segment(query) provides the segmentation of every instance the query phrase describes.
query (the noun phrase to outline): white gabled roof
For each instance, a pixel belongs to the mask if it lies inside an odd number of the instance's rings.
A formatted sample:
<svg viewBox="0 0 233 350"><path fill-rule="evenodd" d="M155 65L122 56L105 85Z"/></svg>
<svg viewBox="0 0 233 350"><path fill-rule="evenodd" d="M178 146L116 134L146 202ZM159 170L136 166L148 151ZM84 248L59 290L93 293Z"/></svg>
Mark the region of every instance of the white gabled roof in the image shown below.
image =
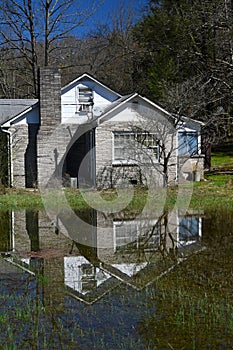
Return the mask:
<svg viewBox="0 0 233 350"><path fill-rule="evenodd" d="M175 122L176 118L175 116L157 104L153 102L147 98L137 93L132 93L132 94L124 96L116 100L116 101L109 105L103 110L101 115L97 118L99 123L102 119L107 117L110 113L115 112L125 104L129 102L130 102L136 98L141 100L145 102L153 108L160 112L166 117L172 118ZM200 127L205 125L203 122L184 116L179 117L181 123L186 124L196 125L196 126Z"/></svg>
<svg viewBox="0 0 233 350"><path fill-rule="evenodd" d="M172 115L167 111L158 105L146 98L142 96L137 93L132 93L132 94L124 96L118 99L110 105L109 105L104 109L102 115L98 118L100 122L101 120L101 119L106 117L109 114L115 111L116 111L125 104L131 101L136 98L140 99L147 103L167 116L171 117Z"/></svg>
<svg viewBox="0 0 233 350"><path fill-rule="evenodd" d="M181 116L181 117L180 119L185 122L190 123L198 124L202 126L206 125L205 124L204 122L190 118L186 116Z"/></svg>
<svg viewBox="0 0 233 350"><path fill-rule="evenodd" d="M116 110L122 106L123 105L127 103L135 97L139 95L136 93L134 93L129 95L123 96L112 103L105 107L99 119L103 119L102 118L107 116L110 113Z"/></svg>
<svg viewBox="0 0 233 350"><path fill-rule="evenodd" d="M61 93L63 93L70 88L78 83L78 82L86 79L91 81L97 85L101 86L102 87L112 93L119 97L122 97L122 95L121 95L115 91L105 85L90 75L86 73L85 73L80 76L63 87L62 86Z"/></svg>

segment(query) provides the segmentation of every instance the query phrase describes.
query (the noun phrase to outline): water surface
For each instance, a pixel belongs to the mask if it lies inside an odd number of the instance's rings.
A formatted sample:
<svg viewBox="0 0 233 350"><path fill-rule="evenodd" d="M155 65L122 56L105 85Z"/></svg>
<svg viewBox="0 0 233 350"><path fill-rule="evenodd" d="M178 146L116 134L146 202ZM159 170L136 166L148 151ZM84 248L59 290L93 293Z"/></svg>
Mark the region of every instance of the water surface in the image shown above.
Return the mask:
<svg viewBox="0 0 233 350"><path fill-rule="evenodd" d="M183 211L165 212L159 217L136 218L132 215L111 215L107 217L93 210L76 213L85 222L89 224L88 229L72 225L64 213L51 220L44 211L29 210L0 213L0 245L1 255L0 264L1 274L0 347L7 349L150 349L227 349L233 348L232 263L232 225L233 217L231 211L219 213L190 211L184 215Z"/></svg>

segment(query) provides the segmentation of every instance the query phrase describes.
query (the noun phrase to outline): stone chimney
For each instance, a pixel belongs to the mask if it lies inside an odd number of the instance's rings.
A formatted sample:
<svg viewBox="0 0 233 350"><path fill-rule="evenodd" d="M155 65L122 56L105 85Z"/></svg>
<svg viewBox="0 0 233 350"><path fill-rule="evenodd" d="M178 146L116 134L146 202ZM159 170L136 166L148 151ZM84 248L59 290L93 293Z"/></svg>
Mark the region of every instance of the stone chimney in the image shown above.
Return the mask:
<svg viewBox="0 0 233 350"><path fill-rule="evenodd" d="M40 114L40 122L41 126L53 127L59 125L61 122L61 78L60 69L51 67L39 68L39 92Z"/></svg>

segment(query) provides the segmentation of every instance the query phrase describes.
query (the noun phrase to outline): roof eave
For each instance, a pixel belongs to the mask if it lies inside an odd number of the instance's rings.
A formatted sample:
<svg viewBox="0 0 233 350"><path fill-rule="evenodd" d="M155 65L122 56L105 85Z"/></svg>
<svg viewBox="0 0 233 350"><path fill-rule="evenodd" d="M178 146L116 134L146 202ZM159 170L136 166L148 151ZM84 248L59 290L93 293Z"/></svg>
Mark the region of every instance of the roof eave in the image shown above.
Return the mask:
<svg viewBox="0 0 233 350"><path fill-rule="evenodd" d="M103 113L100 117L99 115L98 122L99 122L104 118L109 115L109 114L113 112L119 108L126 103L127 103L134 98L140 95L136 94L138 93L134 93L125 100L121 102L121 103L116 106L114 106L109 110L105 113Z"/></svg>
<svg viewBox="0 0 233 350"><path fill-rule="evenodd" d="M201 121L194 119L186 116L182 116L181 115L180 120L184 120L184 121L186 120L191 122L195 124L202 125L200 126L205 126L205 123Z"/></svg>
<svg viewBox="0 0 233 350"><path fill-rule="evenodd" d="M2 128L9 128L13 123L13 122L19 118L23 117L24 115L25 114L29 112L33 109L37 107L38 103L37 101L35 104L29 107L25 110L22 112L21 112L15 116L11 118L5 122L0 126Z"/></svg>
<svg viewBox="0 0 233 350"><path fill-rule="evenodd" d="M106 89L119 97L122 97L122 95L113 90L96 79L90 75L86 73L84 73L79 77L69 83L63 87L62 86L61 93L64 93L62 92L78 82L79 81L85 78L87 78L91 80L97 84L105 88Z"/></svg>

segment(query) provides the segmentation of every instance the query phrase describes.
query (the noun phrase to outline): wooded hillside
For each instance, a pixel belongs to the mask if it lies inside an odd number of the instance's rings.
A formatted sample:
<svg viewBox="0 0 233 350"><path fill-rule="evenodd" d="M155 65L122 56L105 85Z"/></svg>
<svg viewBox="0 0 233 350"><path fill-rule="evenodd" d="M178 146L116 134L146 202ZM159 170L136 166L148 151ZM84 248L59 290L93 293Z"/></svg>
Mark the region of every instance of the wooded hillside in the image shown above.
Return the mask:
<svg viewBox="0 0 233 350"><path fill-rule="evenodd" d="M193 118L200 119L206 123L205 133L206 145L218 142L232 135L232 101L233 57L232 24L233 4L232 0L150 0L140 20L135 24L134 15L129 1L127 10L123 5L124 1L120 1L119 11L110 16L108 23L102 23L84 36L79 36L79 28L95 11L101 3L93 0L87 9L78 8L77 1L69 0L65 2L58 0L26 0L22 1L8 0L0 3L0 41L1 45L0 72L0 98L14 98L37 97L37 70L39 66L53 65L61 68L63 73L63 85L85 72L92 74L112 88L124 94L137 90L177 115L185 114Z"/></svg>

